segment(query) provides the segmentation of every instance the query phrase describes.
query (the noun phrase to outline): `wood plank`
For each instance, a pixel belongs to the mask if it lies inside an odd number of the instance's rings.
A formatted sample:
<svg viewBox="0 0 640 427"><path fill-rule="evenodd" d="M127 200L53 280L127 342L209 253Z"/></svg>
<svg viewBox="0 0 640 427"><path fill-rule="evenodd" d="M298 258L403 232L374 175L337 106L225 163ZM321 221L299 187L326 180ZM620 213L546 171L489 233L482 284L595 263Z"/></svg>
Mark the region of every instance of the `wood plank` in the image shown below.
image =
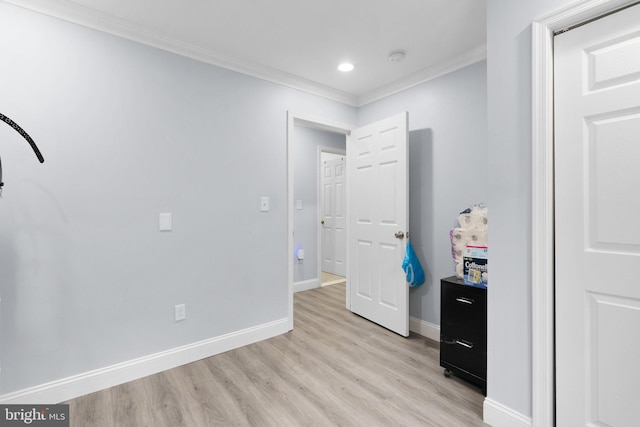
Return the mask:
<svg viewBox="0 0 640 427"><path fill-rule="evenodd" d="M146 396L142 380L131 381L101 392L101 393L111 393L113 424L114 426L123 427L129 426L152 427L154 426L152 415L151 413L152 409ZM94 405L94 410L99 411L105 409ZM75 425L75 419L71 416L71 425ZM87 413L91 409L85 409Z"/></svg>
<svg viewBox="0 0 640 427"><path fill-rule="evenodd" d="M110 427L114 425L111 393L107 392L96 392L80 397L69 402L69 415L72 421L70 423L71 426L83 426Z"/></svg>
<svg viewBox="0 0 640 427"><path fill-rule="evenodd" d="M249 424L246 417L222 383L220 379L216 378L204 363L200 361L167 371L179 384L178 389L185 393L183 397L195 419L196 425L216 426L245 425Z"/></svg>

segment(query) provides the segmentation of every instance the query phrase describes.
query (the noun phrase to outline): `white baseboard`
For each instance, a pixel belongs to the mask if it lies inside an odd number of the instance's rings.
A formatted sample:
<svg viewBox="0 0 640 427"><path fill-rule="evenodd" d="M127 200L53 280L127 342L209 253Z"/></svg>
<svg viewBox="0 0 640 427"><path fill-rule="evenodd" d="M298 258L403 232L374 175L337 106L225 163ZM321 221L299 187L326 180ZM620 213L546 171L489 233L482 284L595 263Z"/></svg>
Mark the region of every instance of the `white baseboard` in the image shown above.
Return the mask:
<svg viewBox="0 0 640 427"><path fill-rule="evenodd" d="M483 421L493 427L532 427L532 419L521 414L489 398L485 398L483 406Z"/></svg>
<svg viewBox="0 0 640 427"><path fill-rule="evenodd" d="M0 396L0 404L52 404L61 402L121 384L231 350L276 336L289 331L287 318L265 324L194 343L136 359L22 390Z"/></svg>
<svg viewBox="0 0 640 427"><path fill-rule="evenodd" d="M321 283L319 279L315 278L317 279L312 279L293 283L293 291L294 293L304 291L321 287Z"/></svg>
<svg viewBox="0 0 640 427"><path fill-rule="evenodd" d="M411 331L438 342L440 341L440 326L423 320L415 317L410 317L409 322L409 327L410 331Z"/></svg>

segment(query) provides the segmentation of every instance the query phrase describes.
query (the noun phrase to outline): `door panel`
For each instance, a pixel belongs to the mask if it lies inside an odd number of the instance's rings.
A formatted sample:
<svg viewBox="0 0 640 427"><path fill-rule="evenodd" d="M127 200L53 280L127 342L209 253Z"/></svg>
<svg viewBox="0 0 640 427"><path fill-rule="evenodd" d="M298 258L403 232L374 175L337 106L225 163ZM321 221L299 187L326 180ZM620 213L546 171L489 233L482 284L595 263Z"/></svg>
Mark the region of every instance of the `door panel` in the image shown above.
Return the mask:
<svg viewBox="0 0 640 427"><path fill-rule="evenodd" d="M406 239L394 236L398 232L406 233L408 225L407 113L403 113L353 131L347 145L349 184L350 237L348 243L350 250L348 281L350 292L350 310L404 336L408 336L408 286L401 266L406 248Z"/></svg>
<svg viewBox="0 0 640 427"><path fill-rule="evenodd" d="M640 390L640 372L635 366L640 358L640 278L636 273L640 267L640 228L635 220L640 212L640 169L637 165L640 158L640 6L635 6L556 36L554 42L555 120L556 338L556 377L557 425L635 425L640 417Z"/></svg>
<svg viewBox="0 0 640 427"><path fill-rule="evenodd" d="M354 264L356 272L354 276L358 279L351 282L357 297L371 301L373 300L373 294L372 290L374 279L374 254L372 242L361 239L357 241L355 256L354 260L358 260Z"/></svg>

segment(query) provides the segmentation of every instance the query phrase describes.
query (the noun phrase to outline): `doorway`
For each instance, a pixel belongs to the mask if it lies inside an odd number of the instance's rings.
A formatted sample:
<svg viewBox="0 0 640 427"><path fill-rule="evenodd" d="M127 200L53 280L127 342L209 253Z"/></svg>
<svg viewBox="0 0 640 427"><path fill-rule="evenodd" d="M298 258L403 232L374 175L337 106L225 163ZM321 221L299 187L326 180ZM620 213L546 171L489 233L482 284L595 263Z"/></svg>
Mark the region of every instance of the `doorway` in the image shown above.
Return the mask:
<svg viewBox="0 0 640 427"><path fill-rule="evenodd" d="M305 200L301 197L296 197L296 185L301 184L300 177L295 174L295 162L300 150L296 150L296 135L302 133L304 129L329 133L340 139L343 143L342 147L333 147L337 150L344 149L349 134L353 126L348 125L312 116L288 112L287 119L287 201L288 208L287 245L288 260L287 264L288 272L288 309L289 329L293 329L293 293L321 286L322 276L321 272L320 227L320 206L317 176L320 162L320 149L310 144L306 147L316 152L314 165L311 169L312 178L307 178L313 189L316 196ZM311 232L315 234L310 247L298 242L297 238L302 238L296 228L296 215L308 223L305 229L307 233ZM346 301L349 307L349 293L347 292ZM301 261L300 257L300 249L304 250ZM317 144L317 147L326 146L326 144ZM315 205L315 209L304 208Z"/></svg>
<svg viewBox="0 0 640 427"><path fill-rule="evenodd" d="M294 180L293 243L294 290L297 292L320 287L322 283L322 271L346 277L346 222L345 203L346 139L345 135L314 128L304 125L295 125L293 143L294 147L293 168Z"/></svg>
<svg viewBox="0 0 640 427"><path fill-rule="evenodd" d="M553 39L556 32L597 18L637 2L616 0L603 1L591 0L560 9L533 22L532 27L532 192L532 284L532 322L533 326L532 383L532 418L534 426L555 425L555 338L554 311L555 307L554 294L555 285L554 266L555 261L554 242L554 179L553 162L554 140L553 135L554 123L553 118L554 70Z"/></svg>
<svg viewBox="0 0 640 427"><path fill-rule="evenodd" d="M329 131L346 137L348 189L347 193L346 214L349 224L347 252L346 308L353 312L405 337L409 335L409 294L405 273L401 267L407 245L405 238L408 228L408 112L403 112L350 131L343 125L326 124L316 119L288 115L287 151L288 217L288 250L293 249L299 262L301 249L305 260L304 248L294 247L296 237L293 218L295 191L296 125ZM293 330L293 256L288 256L289 278L289 326Z"/></svg>

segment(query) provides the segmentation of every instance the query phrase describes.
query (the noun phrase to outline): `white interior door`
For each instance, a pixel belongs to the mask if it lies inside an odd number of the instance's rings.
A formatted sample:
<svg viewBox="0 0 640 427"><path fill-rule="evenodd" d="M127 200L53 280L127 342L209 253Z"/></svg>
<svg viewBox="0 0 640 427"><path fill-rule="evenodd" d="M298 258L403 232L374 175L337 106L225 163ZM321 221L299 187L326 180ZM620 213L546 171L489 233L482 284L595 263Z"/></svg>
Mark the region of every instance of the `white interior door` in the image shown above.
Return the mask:
<svg viewBox="0 0 640 427"><path fill-rule="evenodd" d="M322 212L321 219L322 241L322 271L346 277L346 219L345 164L344 155L339 158L323 161L321 168L321 208Z"/></svg>
<svg viewBox="0 0 640 427"><path fill-rule="evenodd" d="M347 146L347 153L349 192L349 254L347 282L349 286L351 311L404 336L409 335L408 296L408 285L401 266L406 248L405 235L408 229L408 195L407 132L408 114L406 112L352 131Z"/></svg>
<svg viewBox="0 0 640 427"><path fill-rule="evenodd" d="M556 299L556 425L561 426L633 426L640 420L640 331L640 222L640 91L640 6L635 6L556 36L554 42L555 119Z"/></svg>

